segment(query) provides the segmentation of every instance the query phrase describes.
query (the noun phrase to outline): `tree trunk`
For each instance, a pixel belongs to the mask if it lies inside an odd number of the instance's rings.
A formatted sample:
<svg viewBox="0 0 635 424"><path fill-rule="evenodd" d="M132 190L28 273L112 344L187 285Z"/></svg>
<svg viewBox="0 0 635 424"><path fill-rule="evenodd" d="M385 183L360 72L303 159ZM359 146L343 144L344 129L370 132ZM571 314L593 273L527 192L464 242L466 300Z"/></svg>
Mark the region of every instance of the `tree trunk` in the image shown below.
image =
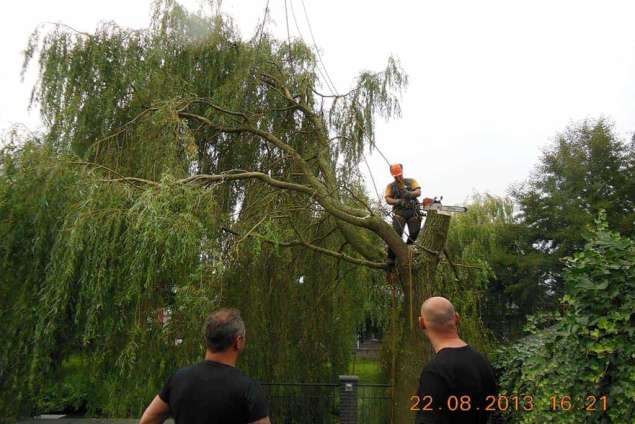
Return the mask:
<svg viewBox="0 0 635 424"><path fill-rule="evenodd" d="M394 374L393 409L394 423L413 423L415 414L410 409L414 403L410 399L417 391L421 369L434 353L432 347L418 325L418 319L422 302L436 292L434 285L436 269L447 238L450 216L439 214L433 211L429 211L421 234L417 244L419 253L416 257L399 258L397 270L402 302L398 321L394 327L395 332L394 347L396 351L391 353L394 357Z"/></svg>

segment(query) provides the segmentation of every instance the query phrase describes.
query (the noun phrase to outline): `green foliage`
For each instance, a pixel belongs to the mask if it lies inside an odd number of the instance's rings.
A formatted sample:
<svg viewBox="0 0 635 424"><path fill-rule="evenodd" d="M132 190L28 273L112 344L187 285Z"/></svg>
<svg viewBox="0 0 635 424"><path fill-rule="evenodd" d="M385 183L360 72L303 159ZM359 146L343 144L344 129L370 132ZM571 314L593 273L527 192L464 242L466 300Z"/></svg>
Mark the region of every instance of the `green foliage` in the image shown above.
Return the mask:
<svg viewBox="0 0 635 424"><path fill-rule="evenodd" d="M37 401L36 409L39 411L44 411L64 413L68 411L83 411L87 404L92 391L91 384L90 370L85 362L80 355L76 355L64 360L60 371L61 381L53 387L47 389Z"/></svg>
<svg viewBox="0 0 635 424"><path fill-rule="evenodd" d="M111 22L101 24L94 34L77 33L60 24L46 34L40 27L32 35L25 55L24 70L38 57L39 79L33 91L32 102L39 105L43 120L49 127L46 137L51 143L68 148L85 158L105 164L124 175L158 180L166 170L180 177L195 170L201 173L218 173L233 169L256 169L286 175L289 171L284 155L270 149L261 139L243 134L225 134L178 116L179 110L205 117L216 124L230 126L236 123L236 116L225 115L211 105L218 105L227 110L245 113L256 121L258 127L275 133L304 155L316 154L316 136L339 136L331 141L330 164L348 176L360 160L363 149L374 146L374 115L378 113L387 118L399 114L398 96L407 83L407 78L395 60L391 58L384 72L362 72L349 96L325 99L315 94L317 86L317 64L314 52L302 42L293 42L290 46L271 37L264 28L251 40L243 41L229 19L197 13L190 13L173 0L155 1L151 27L139 31L122 28ZM262 74L269 75L286 84L291 93L318 113L323 122L310 122L290 108L287 100L274 90L263 89ZM235 195L241 188L230 184L224 201L228 211L236 206Z"/></svg>
<svg viewBox="0 0 635 424"><path fill-rule="evenodd" d="M264 381L291 381L296 382L333 381L348 368L356 336L357 327L367 315L374 316L378 313L367 306L367 299L371 298L379 285L381 273L353 265L302 247L282 248L253 239L241 240L226 263L228 269L223 280L226 303L236 305L244 305L243 315L250 324L247 335L249 346L244 355L244 369ZM294 236L287 223L269 223L268 234L276 233L278 238L288 239ZM323 239L321 246L336 249L345 242L339 237L334 235ZM298 215L293 218L293 225L304 227L306 217ZM322 228L315 227L315 238L325 237L326 225Z"/></svg>
<svg viewBox="0 0 635 424"><path fill-rule="evenodd" d="M563 266L559 259L570 255L584 246L584 231L601 209L605 210L610 228L624 235L635 236L635 145L625 143L619 140L610 124L602 119L592 121L586 121L570 127L558 136L551 148L545 151L535 173L525 184L515 188L513 194L519 205L523 222L531 231L527 249L535 246L546 255L543 282L560 294L562 289L560 274Z"/></svg>
<svg viewBox="0 0 635 424"><path fill-rule="evenodd" d="M515 336L520 332L526 315L532 313L551 302L542 285L542 270L546 267L544 256L538 250L528 247L530 231L514 212L514 205L512 199L493 196L475 194L468 204L468 212L454 217L448 235L448 250L453 261L468 267L457 266L464 286L481 293L482 298L479 313L487 327L497 336L505 338ZM456 279L447 261L442 266L447 280Z"/></svg>
<svg viewBox="0 0 635 424"><path fill-rule="evenodd" d="M360 383L367 384L387 384L386 374L382 372L381 363L377 360L372 359L356 358L351 363L348 374L351 375L358 375Z"/></svg>
<svg viewBox="0 0 635 424"><path fill-rule="evenodd" d="M566 422L570 423L599 422L624 423L630 421L635 413L635 346L633 342L635 334L635 242L609 230L606 216L602 213L585 248L568 260L564 276L566 294L562 297L563 313L532 319L527 327L531 334L516 344L499 352L499 363L504 372L501 384L504 392L511 394L533 395L535 404L533 412L519 412L513 415L513 422ZM570 396L574 409L567 411L551 411L550 396ZM593 413L584 409L590 403L589 394L597 397L608 396L608 411L603 411L599 400Z"/></svg>
<svg viewBox="0 0 635 424"><path fill-rule="evenodd" d="M397 60L391 57L387 67L383 73L363 72L358 78L357 83L350 96L335 98L328 115L329 122L335 131L341 138L341 142L336 149L345 155L347 164L358 163L364 148L368 147L373 148L375 142L374 119L377 114L386 118L394 116L400 116L401 110L396 95L400 93L402 88L407 86L408 80Z"/></svg>
<svg viewBox="0 0 635 424"><path fill-rule="evenodd" d="M370 308L368 299L376 297L381 274L301 248L283 249L255 239L234 240L220 236L220 216L213 199L206 191L178 184L165 175L159 188L140 188L104 181L101 171L77 165L77 158L59 156L46 145L28 141L23 147L9 149L2 154L0 186L0 233L2 310L6 312L2 327L8 341L0 352L4 383L0 398L1 409L9 414L44 412L63 407L86 407L89 412L117 416L137 415L174 369L199 360L203 350L200 328L204 316L220 305L242 308L248 331L249 347L241 360L241 368L263 381L330 381L347 369L358 325L367 316L378 316L378 307ZM344 240L327 233L324 217L314 221L315 237L323 237L322 246L336 249ZM291 238L289 228L268 220L264 232L274 238ZM297 214L293 222L300 226L312 216ZM258 209L257 214L266 217L270 211ZM305 367L308 359L315 366Z"/></svg>
<svg viewBox="0 0 635 424"><path fill-rule="evenodd" d="M29 142L23 148L3 153L0 198L0 251L3 259L0 264L2 309L5 313L2 328L8 341L0 351L4 382L0 399L2 410L17 413L28 411L47 397L47 388L56 386L61 377L63 359L82 352L91 386L111 404L92 398L87 406L92 410L101 409L125 416L143 407L143 400L156 390L168 371L200 349L200 316L218 304L214 272L218 262L210 253L218 249L213 201L205 193L172 183L166 176L160 189L141 190L100 181L100 175L73 164L73 158L57 156L49 147ZM170 312L170 325L164 325L158 316ZM122 381L126 383L126 395L119 395ZM182 345L175 345L175 339L183 339Z"/></svg>
<svg viewBox="0 0 635 424"><path fill-rule="evenodd" d="M249 346L239 365L257 379L283 381L327 381L347 369L355 332L366 317L386 321L386 293L380 289L382 275L299 247L283 248L272 243L301 237L320 247L351 255L353 251L335 220L314 201L249 179L197 188L181 180L195 174L220 174L233 170L255 170L292 182L303 181L287 153L250 134L220 132L182 114L185 110L223 127L239 125L238 115L220 112L219 108L245 113L257 128L274 134L307 159L316 177L323 178L343 205L360 204L362 182L356 166L364 149L374 146L373 113L388 117L399 113L397 96L408 80L392 58L385 72L361 74L351 96L322 99L317 93L315 52L299 41L289 46L272 38L263 28L253 40L242 40L229 19L190 13L172 0L156 1L150 28L133 31L105 22L92 34L78 33L62 25L35 31L25 52L25 70L37 58L39 76L31 102L38 105L47 128L40 140L31 138L3 151L0 160L0 305L5 315L0 328L9 342L0 347L0 410L9 417L84 403L89 412L112 416L138 416L172 371L200 359L203 351L200 327L205 315L221 305L241 308L246 322ZM264 73L281 82L318 117L313 121L289 107L288 100L264 83ZM373 236L358 234L367 244Z"/></svg>

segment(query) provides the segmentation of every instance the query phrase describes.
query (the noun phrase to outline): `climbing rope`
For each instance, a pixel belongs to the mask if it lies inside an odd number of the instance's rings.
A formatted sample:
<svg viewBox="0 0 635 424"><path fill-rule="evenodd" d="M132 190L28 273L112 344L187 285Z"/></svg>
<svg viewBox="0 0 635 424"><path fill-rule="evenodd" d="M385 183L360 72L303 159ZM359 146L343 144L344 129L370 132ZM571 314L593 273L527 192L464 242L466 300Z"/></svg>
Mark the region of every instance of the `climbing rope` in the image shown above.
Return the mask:
<svg viewBox="0 0 635 424"><path fill-rule="evenodd" d="M408 279L409 284L410 304L410 330L412 331L414 330L413 319L414 321L413 312L413 291L412 272L412 268L413 254L412 250L408 248L408 258L409 256L408 270L409 274Z"/></svg>
<svg viewBox="0 0 635 424"><path fill-rule="evenodd" d="M397 310L396 287L393 283L392 288L391 329L391 397L393 400L397 398L395 396L396 376L396 314ZM391 409L391 422L394 422L394 406Z"/></svg>

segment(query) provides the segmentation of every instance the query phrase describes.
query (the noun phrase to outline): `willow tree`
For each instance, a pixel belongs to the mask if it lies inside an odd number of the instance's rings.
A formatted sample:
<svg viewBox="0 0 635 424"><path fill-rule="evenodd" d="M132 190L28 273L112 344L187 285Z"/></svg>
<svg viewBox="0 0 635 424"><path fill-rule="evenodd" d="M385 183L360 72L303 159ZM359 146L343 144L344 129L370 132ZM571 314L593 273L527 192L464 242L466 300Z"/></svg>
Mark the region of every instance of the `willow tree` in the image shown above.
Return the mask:
<svg viewBox="0 0 635 424"><path fill-rule="evenodd" d="M375 272L366 275L370 285L388 270L385 260L387 246L396 253L396 265L388 280L395 290L401 313L392 343L396 412L406 417L410 393L414 393L421 365L430 351L415 325L419 306L427 295L444 291L434 280L447 235L450 217L429 212L416 249L409 249L390 226L380 208L368 201L358 166L364 152L375 149L375 118L399 116L399 96L407 84L407 77L392 57L383 72L360 72L351 90L342 94L325 94L320 91L315 52L301 41L281 42L266 33L264 18L254 39L243 41L227 17L191 14L172 1L156 2L150 28L142 30L123 29L112 23L102 24L95 33L82 33L63 25L36 30L25 53L25 70L35 56L39 62L39 76L31 101L38 105L47 128L44 140L52 149L74 155L73 164L119 194L123 190L142 190L149 199L175 190L194 204L179 206L199 217L193 210L205 199L213 199L214 207L204 209L213 214L217 233L203 235L190 232L187 240L199 237L222 250L248 249L245 265L253 264L262 249L291 250L293 257L311 252L311 263L323 268L344 263ZM160 263L175 254L168 243L161 243ZM190 249L200 256L200 246L173 244L180 249ZM201 275L211 270L201 267Z"/></svg>

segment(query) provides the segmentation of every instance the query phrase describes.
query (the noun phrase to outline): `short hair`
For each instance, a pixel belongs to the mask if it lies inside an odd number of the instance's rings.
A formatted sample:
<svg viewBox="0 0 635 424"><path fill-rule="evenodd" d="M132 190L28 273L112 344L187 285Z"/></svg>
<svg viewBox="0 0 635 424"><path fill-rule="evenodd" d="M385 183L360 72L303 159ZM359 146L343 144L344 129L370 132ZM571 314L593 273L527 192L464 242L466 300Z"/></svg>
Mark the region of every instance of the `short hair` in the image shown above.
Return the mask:
<svg viewBox="0 0 635 424"><path fill-rule="evenodd" d="M232 345L237 337L245 335L245 324L241 317L239 309L229 308L223 308L211 313L206 319L203 331L207 348L213 352L224 352Z"/></svg>
<svg viewBox="0 0 635 424"><path fill-rule="evenodd" d="M441 307L430 307L431 299L435 298L429 298L422 304L421 313L433 328L440 330L447 330L454 327L454 318L456 314L454 307L447 299L443 299L448 303Z"/></svg>

